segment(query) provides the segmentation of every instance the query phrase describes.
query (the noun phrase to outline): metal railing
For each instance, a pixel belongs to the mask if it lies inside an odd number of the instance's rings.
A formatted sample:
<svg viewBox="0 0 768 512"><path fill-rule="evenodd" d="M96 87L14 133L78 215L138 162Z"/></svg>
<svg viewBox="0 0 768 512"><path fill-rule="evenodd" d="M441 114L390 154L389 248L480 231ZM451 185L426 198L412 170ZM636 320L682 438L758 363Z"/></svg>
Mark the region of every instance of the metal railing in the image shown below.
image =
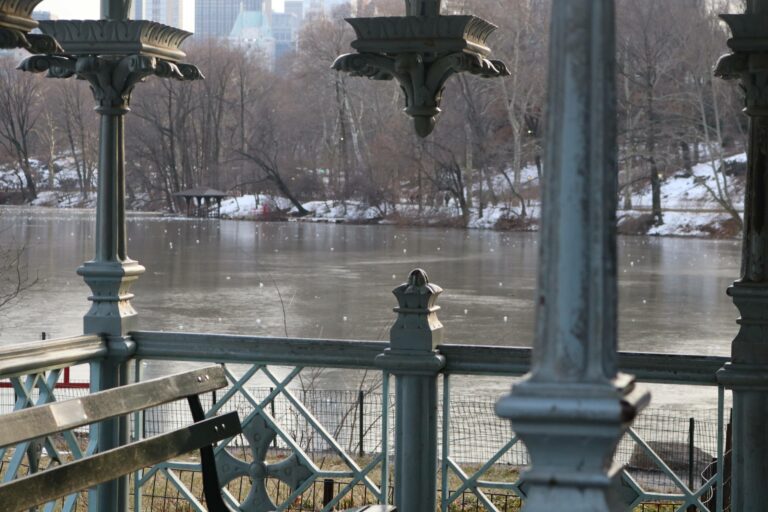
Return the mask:
<svg viewBox="0 0 768 512"><path fill-rule="evenodd" d="M377 368L376 358L390 346L384 342L321 340L139 331L131 334L136 343L137 379L141 379L141 360L159 360L224 363L231 385L218 396L207 398L209 413L233 409L240 410L246 435L219 447L217 457L230 481L230 500L246 507L264 506L276 498L275 485L283 486L276 510L292 510L310 490L331 479L337 486L333 497L318 510L329 511L340 504L354 504L347 497L365 487L365 499L387 503L391 484L390 462L394 453L393 402L390 396L390 374ZM518 503L504 496L525 499L525 486L517 480L524 467L503 457L514 449L525 450L514 435L497 440L501 448L479 466L453 456L452 421L462 421L452 409L452 380L460 376L520 377L527 371L531 352L528 348L443 345L437 349L447 359L442 375L442 396L440 430L440 511L448 512L473 495L478 506L493 512L504 510L495 503ZM98 336L79 336L3 347L0 351L0 379L8 379L15 393L14 410L57 401L56 384L64 368L85 363L96 364L107 355L107 343ZM309 400L299 381L301 374L317 367L369 371L381 375L381 387L376 389L379 421L365 426L369 440L363 458L354 442L339 442L337 427L321 409L322 400ZM648 483L625 467L622 473L628 511L644 503L669 503L684 511L689 505L708 512L723 511L724 464L716 463L703 481L690 482L667 458L669 454L656 443L645 441L650 431L637 424L622 442L632 444L632 458L640 456L671 483L669 490L646 489ZM726 362L727 358L663 354L621 353L622 370L636 374L642 382L688 385L718 386L716 461L723 461L725 409L724 390L718 385L714 374ZM39 470L45 470L40 454L51 463L62 462L93 452L93 443L84 443L84 432L69 432L61 439L44 439L34 455L30 445L0 451L4 482L24 475L36 459ZM199 469L195 461L172 461L136 475L134 510L141 510L148 494L155 494L159 477L193 510L204 510L195 480L180 476ZM142 415L134 417L133 433L138 438L146 433ZM75 495L62 502L64 511L76 511ZM254 390L257 375L270 386ZM339 413L355 416L354 404ZM505 468L494 477L486 476L492 469ZM260 481L248 482L254 473L263 477ZM319 457L331 464L318 464ZM525 456L514 459L524 463Z"/></svg>
<svg viewBox="0 0 768 512"><path fill-rule="evenodd" d="M64 369L76 365L90 363L96 365L108 354L107 342L99 336L76 336L1 347L0 353L0 378L7 379L13 392L14 405L13 411L58 402L56 386L63 374ZM94 426L87 437L81 432L68 431L59 436L23 443L14 447L0 448L0 476L2 482L7 482L47 468L52 465L65 463L94 453L96 446L95 440L98 426ZM56 507L63 512L73 512L77 510L78 498L77 494L49 504L43 510L52 510ZM61 399L72 398L66 396Z"/></svg>

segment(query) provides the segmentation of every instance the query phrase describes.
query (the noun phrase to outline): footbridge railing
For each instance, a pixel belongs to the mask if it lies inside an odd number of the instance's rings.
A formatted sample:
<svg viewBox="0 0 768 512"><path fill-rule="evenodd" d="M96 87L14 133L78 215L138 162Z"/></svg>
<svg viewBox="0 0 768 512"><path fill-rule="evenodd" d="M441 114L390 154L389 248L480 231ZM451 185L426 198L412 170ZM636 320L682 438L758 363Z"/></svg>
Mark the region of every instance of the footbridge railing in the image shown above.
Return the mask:
<svg viewBox="0 0 768 512"><path fill-rule="evenodd" d="M385 342L280 338L210 334L136 331L130 334L137 347L134 356L137 381L150 373L170 372L178 365L216 362L224 366L231 385L216 396L207 397L208 414L237 409L241 414L245 434L218 447L217 460L232 503L246 510L331 510L368 502L387 503L396 499L399 479L392 474L398 457L405 458L413 468L436 466L437 510L468 510L511 511L525 498L526 485L519 479L528 462L528 452L505 421L493 415L493 398L499 391L481 393L484 378L495 385L506 379L510 382L528 372L532 352L527 348L447 344L434 345L443 366L424 377L438 389L434 423L426 422L425 439L436 446L437 462L412 453L400 453L394 426L407 414L412 396L396 395L393 376L402 369L382 368L382 357L393 345ZM717 412L708 434L715 439L714 449L696 442L692 469L685 464L671 440L644 423L642 414L620 445L615 460L623 466L622 484L628 512L641 504L656 503L679 510L720 511L726 509L724 464L719 463L702 479L700 468L712 458L723 462L725 447L725 394L714 375L727 359L718 357L621 352L621 370L632 373L642 382L679 385L710 386L717 389ZM0 391L14 395L0 402L21 409L70 397L79 391L55 388L64 368L91 363L92 388L97 389L98 363L108 355L108 343L94 335L7 346L0 349L0 379L13 385ZM193 510L204 510L196 459L165 463L135 475L133 509L152 510L153 500L182 502ZM76 431L55 439L47 439L2 451L0 475L4 482L93 452L96 432ZM153 412L156 423L137 415L132 430L133 437L151 436L173 427L172 420L185 409L170 405ZM355 403L337 404L317 393L330 382L379 397L362 412ZM345 428L366 433L364 446L340 434ZM77 510L77 495L57 504L65 510ZM336 486L331 496L314 497L331 480ZM492 437L474 432L498 421ZM470 418L456 405L470 401L474 406ZM469 449L486 460L466 456ZM423 396L417 407L429 403Z"/></svg>

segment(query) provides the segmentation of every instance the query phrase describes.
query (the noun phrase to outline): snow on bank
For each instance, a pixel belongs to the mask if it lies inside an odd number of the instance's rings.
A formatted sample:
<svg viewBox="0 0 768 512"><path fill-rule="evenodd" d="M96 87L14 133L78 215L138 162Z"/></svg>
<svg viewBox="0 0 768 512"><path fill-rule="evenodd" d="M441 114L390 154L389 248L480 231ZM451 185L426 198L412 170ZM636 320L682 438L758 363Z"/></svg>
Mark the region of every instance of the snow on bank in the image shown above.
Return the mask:
<svg viewBox="0 0 768 512"><path fill-rule="evenodd" d="M63 208L95 208L97 200L96 192L89 192L85 198L78 192L46 191L39 191L37 198L30 203L33 206L41 206Z"/></svg>
<svg viewBox="0 0 768 512"><path fill-rule="evenodd" d="M691 176L685 178L680 171L663 181L661 185L661 201L663 209L680 210L721 210L722 208L715 200L707 188L707 186L716 191L717 187L714 166L719 166L719 161L701 163L693 167ZM734 206L737 210L743 210L743 179L738 179L733 176L726 176L729 187L728 191ZM645 208L650 209L652 205L652 192L649 184L641 190L632 194L631 199L633 208ZM747 160L746 152L723 159L729 164L745 164Z"/></svg>
<svg viewBox="0 0 768 512"><path fill-rule="evenodd" d="M626 227L632 220L645 219L650 223L650 213L646 210L632 210L620 212L619 217L619 228L621 232L632 234L646 234L652 236L705 237L727 237L734 233L733 220L729 214L723 212L701 211L667 211L663 213L664 224L656 226L645 225L641 233Z"/></svg>
<svg viewBox="0 0 768 512"><path fill-rule="evenodd" d="M723 189L723 176L715 176L715 169L721 164L717 161L701 163L693 167L691 176L685 176L681 170L661 182L661 199L663 223L661 226L651 226L652 193L649 184L631 194L632 209L619 211L619 226L624 232L641 233L656 236L711 237L725 237L736 236L738 232L738 224L714 197L713 192L722 194L724 198L730 197L731 204L743 216L743 204L745 180L744 170L726 175L725 180L728 186L727 195ZM723 159L727 164L734 167L743 166L747 160L747 155L743 153ZM718 192L717 178L719 178L722 192Z"/></svg>
<svg viewBox="0 0 768 512"><path fill-rule="evenodd" d="M291 203L288 199L276 196L270 196L261 194L257 196L251 195L247 195L225 199L221 204L221 215L226 218L245 220L252 220L257 219L291 208Z"/></svg>
<svg viewBox="0 0 768 512"><path fill-rule="evenodd" d="M660 226L654 226L648 232L649 235L663 236L674 236L707 237L719 232L731 219L730 215L726 213L708 212L673 212L663 213L664 224Z"/></svg>
<svg viewBox="0 0 768 512"><path fill-rule="evenodd" d="M650 184L631 191L631 209L619 211L620 226L626 227L625 232L663 236L734 236L737 224L715 199L709 189L717 190L715 170L712 163L707 162L694 166L690 177L680 172L663 180L661 185L662 205L664 220L663 226L653 227L648 222L652 201ZM446 201L441 193L436 205L426 205L421 208L411 203L368 205L360 201L311 201L302 205L311 215L302 217L301 221L454 226L464 226L460 208L454 199ZM248 220L281 220L297 212L287 198L260 194L230 198L222 201L221 212L224 218ZM95 208L96 201L95 192L83 198L77 191L78 179L72 158L66 157L54 161L56 170L54 191L41 191L32 205L65 208ZM477 207L470 209L467 227L475 229L536 229L539 213L539 201L526 199L526 219L521 219L520 205L486 205L481 216ZM727 177L732 204L738 210L743 210L744 169L732 169L733 173ZM17 191L25 184L23 174L0 166L0 190ZM528 197L537 197L538 175L536 167L530 166L521 171L521 192ZM504 175L498 174L483 182L486 199L490 187L498 198L509 198L509 183ZM32 161L41 184L48 184L48 169L38 161ZM149 198L144 195L129 200L129 208L144 209L149 203ZM729 164L746 163L746 153L724 159ZM481 185L476 179L473 183L474 197L478 197ZM510 179L514 179L511 172L507 170Z"/></svg>

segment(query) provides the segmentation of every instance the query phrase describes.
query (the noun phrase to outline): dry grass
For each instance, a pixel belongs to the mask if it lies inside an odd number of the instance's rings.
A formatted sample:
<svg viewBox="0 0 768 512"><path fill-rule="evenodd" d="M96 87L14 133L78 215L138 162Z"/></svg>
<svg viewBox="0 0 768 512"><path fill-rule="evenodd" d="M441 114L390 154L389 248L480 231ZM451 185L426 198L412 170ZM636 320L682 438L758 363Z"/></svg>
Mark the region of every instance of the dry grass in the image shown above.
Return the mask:
<svg viewBox="0 0 768 512"><path fill-rule="evenodd" d="M193 509L170 480L158 472L143 486L142 510L148 512L191 512ZM323 481L318 481L293 502L291 510L311 512L322 510ZM374 496L359 485L338 503L337 510L375 503ZM498 465L491 468L481 479L486 481L515 482L519 476L518 469L510 466ZM510 491L483 490L493 495L490 499L501 510L508 512L519 512L519 502ZM474 495L467 493L448 508L449 512L479 512L485 510ZM198 472L176 471L176 475L193 494L202 500L202 478ZM316 458L315 464L325 471L349 471L348 466L338 457L327 455ZM267 483L268 494L274 502L280 503L289 497L290 491L285 485L274 479L269 479ZM245 499L250 489L250 482L243 478L232 482L228 486L229 492L238 499ZM633 512L674 512L680 504L666 503L636 508ZM82 492L75 511L87 512L87 492ZM9 450L0 465L0 479L4 476L13 453ZM381 481L381 467L379 463L370 474L370 479L378 486ZM461 479L452 472L448 488L457 489L462 485ZM276 451L271 453L268 462L272 464L283 460L286 454ZM370 456L355 459L359 467L364 467L371 462ZM343 488L351 479L335 479L335 489ZM479 466L462 466L463 471L471 476ZM42 456L41 468L50 466L50 457ZM246 450L238 450L236 456L247 459ZM184 462L196 461L197 457L191 454ZM61 508L61 500L54 510L58 512ZM131 492L133 492L134 479L131 475ZM442 486L438 480L438 490ZM22 473L26 474L26 466Z"/></svg>

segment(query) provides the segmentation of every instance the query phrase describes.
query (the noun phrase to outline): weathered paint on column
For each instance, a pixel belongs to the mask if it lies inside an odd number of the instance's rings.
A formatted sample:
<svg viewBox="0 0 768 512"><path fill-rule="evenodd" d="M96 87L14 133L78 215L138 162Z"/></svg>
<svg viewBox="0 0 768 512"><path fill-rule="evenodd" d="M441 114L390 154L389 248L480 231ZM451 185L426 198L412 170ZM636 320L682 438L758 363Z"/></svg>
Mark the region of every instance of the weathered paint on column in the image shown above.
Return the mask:
<svg viewBox="0 0 768 512"><path fill-rule="evenodd" d="M765 461L768 456L768 266L768 188L768 54L768 0L748 0L745 14L722 16L731 28L733 36L727 43L734 53L721 57L715 73L724 79L739 79L745 92L746 106L745 111L750 119L741 277L727 290L742 317L738 320L740 329L732 344L732 359L718 374L718 380L733 392L733 443L731 492L733 510L762 510L768 502L768 465Z"/></svg>
<svg viewBox="0 0 768 512"><path fill-rule="evenodd" d="M421 512L435 510L437 505L436 493L437 487L437 375L445 364L445 359L436 349L442 339L442 326L436 314L440 307L435 305L442 288L429 283L427 274L420 268L410 273L408 281L393 291L400 305L396 310L398 317L390 332L390 347L376 359L377 365L396 376L395 484L395 504L400 512Z"/></svg>
<svg viewBox="0 0 768 512"><path fill-rule="evenodd" d="M525 512L549 512L556 509L574 512L612 512L624 508L617 492L619 467L612 465L613 452L630 421L647 402L649 395L634 391L634 378L618 373L616 361L617 335L616 224L617 173L614 6L612 0L557 0L553 2L550 49L546 165L544 176L536 334L532 370L496 408L500 416L509 418L531 453L533 467L523 476L528 495L524 508Z"/></svg>
<svg viewBox="0 0 768 512"><path fill-rule="evenodd" d="M75 77L89 82L101 117L95 251L94 259L85 263L77 270L92 290L91 307L84 319L84 333L107 336L109 350L108 355L91 379L93 391L111 388L129 382L128 362L137 348L128 333L136 328L137 315L131 304L131 287L144 271L143 267L129 258L127 251L125 196L125 149L124 144L125 116L129 111L131 94L137 84L152 75L180 80L192 80L203 78L198 68L177 62L185 56L179 46L191 33L149 21L129 21L127 17L131 1L103 0L101 20L69 20L40 22L41 31L61 43L61 55L43 55L32 57L22 63L21 69L33 72L46 72L50 78L66 78ZM128 477L101 485L89 501L89 510L123 512L128 510ZM101 422L96 429L98 451L103 452L128 441L129 433L127 418Z"/></svg>

